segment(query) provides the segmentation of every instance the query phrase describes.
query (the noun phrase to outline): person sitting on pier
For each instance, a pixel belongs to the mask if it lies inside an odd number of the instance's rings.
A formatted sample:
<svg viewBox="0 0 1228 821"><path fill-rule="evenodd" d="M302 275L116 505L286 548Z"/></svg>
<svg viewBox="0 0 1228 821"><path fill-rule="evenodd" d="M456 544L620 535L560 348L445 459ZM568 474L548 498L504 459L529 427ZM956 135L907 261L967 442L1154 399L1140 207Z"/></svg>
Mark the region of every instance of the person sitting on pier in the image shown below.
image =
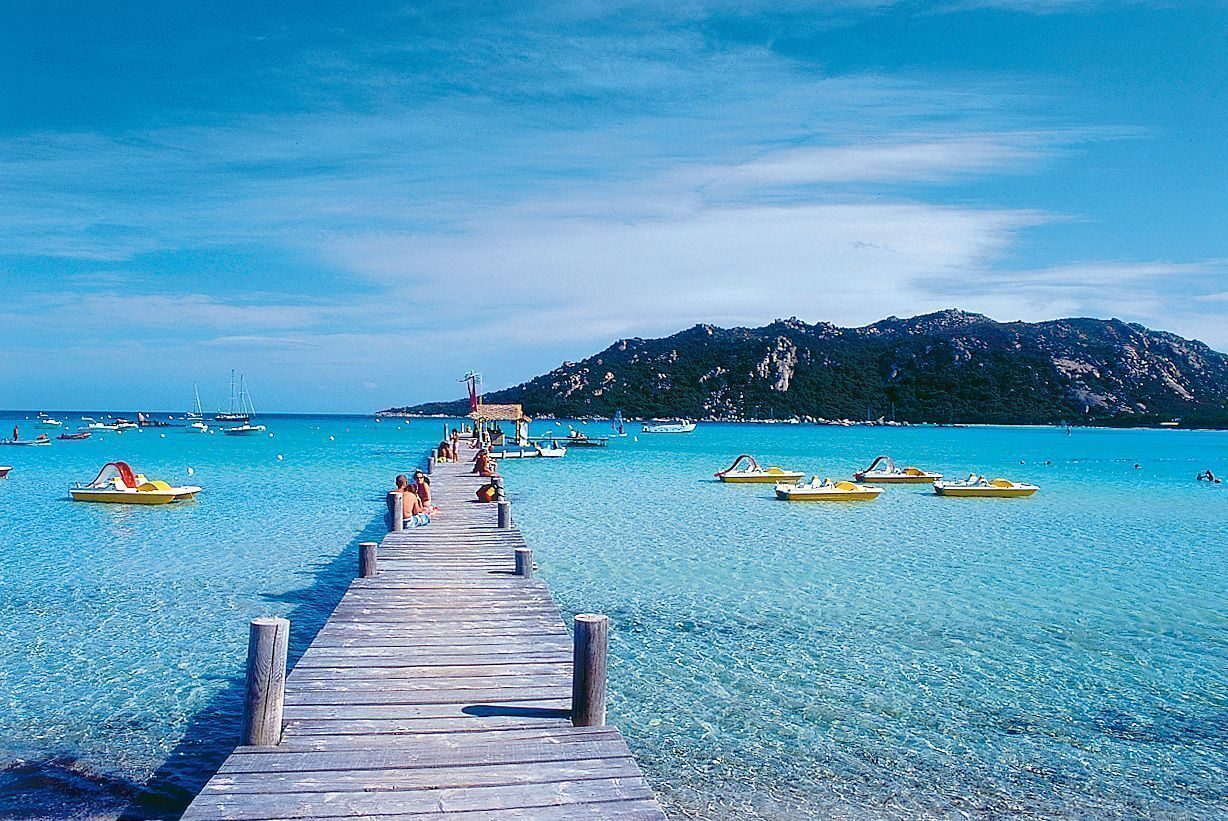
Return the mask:
<svg viewBox="0 0 1228 821"><path fill-rule="evenodd" d="M437 447L438 455L438 461L443 462L447 462L452 460L452 451L451 446L446 438L441 441Z"/></svg>
<svg viewBox="0 0 1228 821"><path fill-rule="evenodd" d="M473 461L475 466L471 472L480 476L487 477L495 476L495 465L494 461L490 459L488 451L483 447L478 452Z"/></svg>
<svg viewBox="0 0 1228 821"><path fill-rule="evenodd" d="M429 515L433 515L440 511L438 507L434 505L432 501L429 477L420 470L414 472L413 481L408 487L420 499L425 511Z"/></svg>
<svg viewBox="0 0 1228 821"><path fill-rule="evenodd" d="M408 478L403 474L397 476L395 480L396 486L396 491L402 494L403 502L402 514L404 527L415 527L430 524L430 518L420 497L411 489Z"/></svg>

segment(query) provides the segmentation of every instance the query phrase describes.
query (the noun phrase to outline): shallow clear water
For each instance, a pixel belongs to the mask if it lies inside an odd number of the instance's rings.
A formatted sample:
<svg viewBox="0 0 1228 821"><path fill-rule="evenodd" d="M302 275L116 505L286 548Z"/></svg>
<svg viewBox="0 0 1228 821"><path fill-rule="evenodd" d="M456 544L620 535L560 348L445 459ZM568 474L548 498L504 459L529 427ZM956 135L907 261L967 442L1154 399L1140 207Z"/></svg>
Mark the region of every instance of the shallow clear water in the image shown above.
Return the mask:
<svg viewBox="0 0 1228 821"><path fill-rule="evenodd" d="M1204 467L1228 474L1228 435L1217 433L976 428L842 429L795 426L702 425L695 434L629 437L561 460L504 464L516 516L564 613L599 610L612 616L611 719L623 728L653 785L676 817L961 814L1216 816L1228 811L1228 599L1225 582L1228 488L1192 481ZM115 814L152 778L134 813L171 812L232 744L247 619L266 612L290 616L300 649L352 579L355 542L381 533L382 487L438 437L439 422L401 424L352 418L270 418L274 438L244 439L150 431L39 449L0 448L0 461L15 469L0 485L0 661L0 814ZM720 485L710 475L742 451L808 471L845 477L879 453L953 474L977 471L1038 482L1042 493L1027 500L942 500L923 488L891 487L873 504L781 504L766 487ZM193 505L143 509L72 504L65 488L118 456L157 476L181 481L189 464L207 492Z"/></svg>

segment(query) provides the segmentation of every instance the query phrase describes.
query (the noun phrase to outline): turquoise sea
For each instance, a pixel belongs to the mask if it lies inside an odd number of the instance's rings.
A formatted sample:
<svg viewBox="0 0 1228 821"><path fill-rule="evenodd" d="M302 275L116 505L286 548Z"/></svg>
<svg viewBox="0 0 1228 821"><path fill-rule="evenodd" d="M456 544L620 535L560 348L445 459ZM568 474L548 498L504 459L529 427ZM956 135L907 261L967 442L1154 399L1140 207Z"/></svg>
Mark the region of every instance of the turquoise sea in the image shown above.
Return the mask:
<svg viewBox="0 0 1228 821"><path fill-rule="evenodd" d="M621 726L671 815L678 818L994 816L1221 817L1228 813L1228 486L1193 481L1203 468L1228 475L1228 433L1029 428L856 428L702 424L693 435L629 435L604 450L572 450L565 459L504 463L514 514L564 614L597 610L612 616L611 720ZM356 542L382 534L382 491L439 437L441 421L266 416L272 437L241 439L151 429L38 448L0 448L0 463L14 466L0 496L0 817L172 816L234 743L247 620L258 614L287 614L300 652L354 575ZM720 485L710 476L740 453L822 475L848 476L879 453L958 476L972 470L1041 484L1035 498L1011 500L942 500L923 487L890 487L877 502L844 505L777 503L768 487ZM119 457L152 476L204 485L197 503L139 508L72 503L66 488ZM24 413L0 415L0 430L36 431Z"/></svg>

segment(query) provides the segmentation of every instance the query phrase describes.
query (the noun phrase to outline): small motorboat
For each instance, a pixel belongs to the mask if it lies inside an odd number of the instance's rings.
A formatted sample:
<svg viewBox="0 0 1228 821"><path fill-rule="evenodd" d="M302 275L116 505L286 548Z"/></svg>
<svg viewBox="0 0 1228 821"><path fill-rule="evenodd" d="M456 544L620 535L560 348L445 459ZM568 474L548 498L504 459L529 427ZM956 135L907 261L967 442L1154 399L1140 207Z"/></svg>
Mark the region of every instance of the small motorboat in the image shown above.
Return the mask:
<svg viewBox="0 0 1228 821"><path fill-rule="evenodd" d="M0 478L6 477L11 470L11 466L0 466Z"/></svg>
<svg viewBox="0 0 1228 821"><path fill-rule="evenodd" d="M43 428L59 428L63 426L63 422L59 420L50 417L44 414L40 414L37 419L36 423L36 427Z"/></svg>
<svg viewBox="0 0 1228 821"><path fill-rule="evenodd" d="M47 446L51 444L51 439L45 434L41 434L32 440L8 439L0 440L0 445L17 446Z"/></svg>
<svg viewBox="0 0 1228 821"><path fill-rule="evenodd" d="M942 478L942 474L930 472L911 466L899 468L889 456L880 455L864 470L854 474L854 479L859 482L863 481L876 483L893 484L914 484L931 483Z"/></svg>
<svg viewBox="0 0 1228 821"><path fill-rule="evenodd" d="M713 475L721 481L729 483L771 483L775 484L791 482L799 482L805 477L802 472L789 470L774 466L766 468L762 468L754 457L748 454L740 454L728 468ZM739 467L743 462L747 462L745 467Z"/></svg>
<svg viewBox="0 0 1228 821"><path fill-rule="evenodd" d="M579 448L595 448L608 446L609 437L591 437L584 433L573 429L569 431L569 436L564 440L567 446Z"/></svg>
<svg viewBox="0 0 1228 821"><path fill-rule="evenodd" d="M267 431L267 427L263 425L252 425L245 423L234 427L222 429L224 434L232 436L247 436L258 435Z"/></svg>
<svg viewBox="0 0 1228 821"><path fill-rule="evenodd" d="M81 432L69 433L62 433L56 437L59 440L64 440L73 441L82 440L90 438L91 434L89 431L79 431Z"/></svg>
<svg viewBox="0 0 1228 821"><path fill-rule="evenodd" d="M883 492L882 488L859 484L845 480L835 481L826 478L820 481L817 477L812 477L811 482L791 484L785 483L775 485L775 492L778 499L789 501L870 501L875 499Z"/></svg>
<svg viewBox="0 0 1228 821"><path fill-rule="evenodd" d="M1038 486L1010 481L1004 478L987 479L983 476L972 473L966 480L949 482L937 481L933 484L936 495L958 497L981 497L998 498L1031 496L1039 490Z"/></svg>
<svg viewBox="0 0 1228 821"><path fill-rule="evenodd" d="M535 446L538 452L539 457L546 458L561 458L566 455L567 448L553 441L547 443L539 443Z"/></svg>
<svg viewBox="0 0 1228 821"><path fill-rule="evenodd" d="M184 431L192 433L209 433L209 425L202 421L197 420L184 427Z"/></svg>
<svg viewBox="0 0 1228 821"><path fill-rule="evenodd" d="M136 472L126 462L115 462L105 465L94 480L87 484L76 484L69 490L73 501L109 503L157 505L193 499L203 489L197 486L186 486L174 487L161 480L150 480Z"/></svg>
<svg viewBox="0 0 1228 821"><path fill-rule="evenodd" d="M693 432L696 428L696 424L687 420L669 420L667 421L645 423L642 427L642 433L688 433Z"/></svg>

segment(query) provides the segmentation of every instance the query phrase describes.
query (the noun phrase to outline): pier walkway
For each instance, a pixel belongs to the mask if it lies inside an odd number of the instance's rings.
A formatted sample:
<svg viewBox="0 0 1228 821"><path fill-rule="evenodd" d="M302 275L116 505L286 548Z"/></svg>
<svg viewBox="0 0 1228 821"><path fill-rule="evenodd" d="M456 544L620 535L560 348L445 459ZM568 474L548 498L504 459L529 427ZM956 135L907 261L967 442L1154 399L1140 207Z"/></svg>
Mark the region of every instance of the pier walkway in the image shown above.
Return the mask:
<svg viewBox="0 0 1228 821"><path fill-rule="evenodd" d="M513 574L513 549L525 546L517 528L498 529L496 505L474 502L480 481L465 463L435 466L431 488L441 512L429 526L388 534L378 548L378 576L356 579L286 681L283 738L278 746L237 748L186 811L186 819L258 819L356 817L411 819L445 814L458 819L665 819L618 729L571 726L572 640L544 583Z"/></svg>

